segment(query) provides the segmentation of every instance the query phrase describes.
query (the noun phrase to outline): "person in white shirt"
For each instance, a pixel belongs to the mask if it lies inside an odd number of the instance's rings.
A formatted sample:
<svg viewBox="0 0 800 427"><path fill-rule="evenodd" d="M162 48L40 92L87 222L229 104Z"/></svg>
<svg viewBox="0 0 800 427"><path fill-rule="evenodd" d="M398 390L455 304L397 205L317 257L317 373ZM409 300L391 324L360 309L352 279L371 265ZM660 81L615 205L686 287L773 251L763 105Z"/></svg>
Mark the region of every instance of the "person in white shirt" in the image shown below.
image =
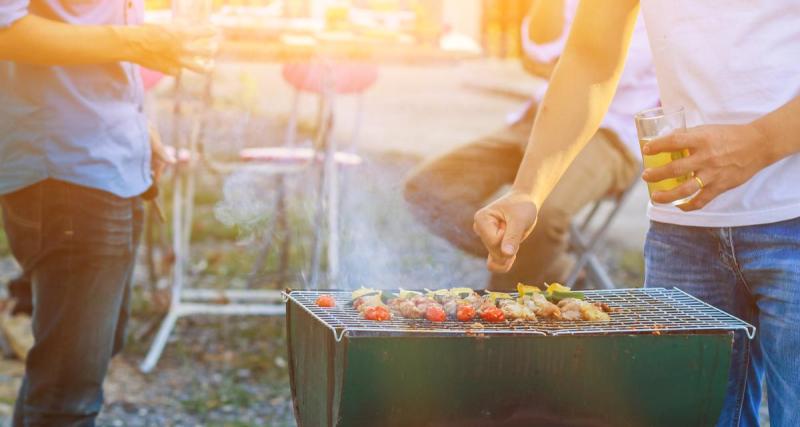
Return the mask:
<svg viewBox="0 0 800 427"><path fill-rule="evenodd" d="M735 336L728 390L718 426L758 425L762 380L766 375L770 420L772 426L800 426L800 254L800 4L795 0L731 0L720 2L685 0L617 0L605 2L586 1L580 4L565 50L552 77L515 182L509 192L475 214L475 228L489 252L488 265L492 271L507 271L514 263L518 249L535 224L538 212L599 126L615 95L640 8L646 23L663 105L668 108L684 107L688 129L653 141L642 148L648 154L688 149L688 157L643 172L643 179L650 182L691 174L695 176L673 190L653 193L649 214L651 221L645 248L645 286L678 287L758 327L754 341ZM695 195L691 200L675 208L668 203Z"/></svg>
<svg viewBox="0 0 800 427"><path fill-rule="evenodd" d="M631 117L637 111L658 105L658 89L644 27L641 23L636 29L630 57L624 71L619 91L601 125L542 208L537 229L520 249L521 262L509 272L493 275L489 284L489 289L500 290L514 289L518 282L535 283L565 280L574 261L567 251L569 225L572 217L586 205L605 196L621 192L632 183L639 168L639 151L635 127ZM405 185L405 197L415 215L434 232L466 251L479 256L486 256L486 250L472 230L473 213L514 180L515 171L522 159L539 103L546 90L545 85L534 96L532 101L505 126L495 132L425 163L411 174ZM528 71L547 79L563 48L577 8L578 0L549 0L534 2L523 24L524 65Z"/></svg>

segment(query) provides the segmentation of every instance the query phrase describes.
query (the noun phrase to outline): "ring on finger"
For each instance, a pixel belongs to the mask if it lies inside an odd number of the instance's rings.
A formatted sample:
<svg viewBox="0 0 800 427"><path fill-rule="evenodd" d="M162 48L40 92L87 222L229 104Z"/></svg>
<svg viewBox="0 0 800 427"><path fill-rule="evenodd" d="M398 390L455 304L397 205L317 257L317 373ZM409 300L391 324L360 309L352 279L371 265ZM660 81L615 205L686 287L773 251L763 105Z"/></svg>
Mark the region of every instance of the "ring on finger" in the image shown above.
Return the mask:
<svg viewBox="0 0 800 427"><path fill-rule="evenodd" d="M699 187L699 190L701 190L705 187L704 183L700 177L695 174L694 173L693 177Z"/></svg>

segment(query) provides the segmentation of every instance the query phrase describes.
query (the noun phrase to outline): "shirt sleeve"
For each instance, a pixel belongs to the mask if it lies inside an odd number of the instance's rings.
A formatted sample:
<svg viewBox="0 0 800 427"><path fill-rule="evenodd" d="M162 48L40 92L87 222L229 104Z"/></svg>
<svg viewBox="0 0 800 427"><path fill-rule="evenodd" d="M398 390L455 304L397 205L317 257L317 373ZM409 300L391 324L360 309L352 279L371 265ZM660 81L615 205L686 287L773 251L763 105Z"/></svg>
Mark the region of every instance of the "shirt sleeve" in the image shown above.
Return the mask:
<svg viewBox="0 0 800 427"><path fill-rule="evenodd" d="M28 14L28 7L31 0L0 0L0 28L6 28L15 22Z"/></svg>

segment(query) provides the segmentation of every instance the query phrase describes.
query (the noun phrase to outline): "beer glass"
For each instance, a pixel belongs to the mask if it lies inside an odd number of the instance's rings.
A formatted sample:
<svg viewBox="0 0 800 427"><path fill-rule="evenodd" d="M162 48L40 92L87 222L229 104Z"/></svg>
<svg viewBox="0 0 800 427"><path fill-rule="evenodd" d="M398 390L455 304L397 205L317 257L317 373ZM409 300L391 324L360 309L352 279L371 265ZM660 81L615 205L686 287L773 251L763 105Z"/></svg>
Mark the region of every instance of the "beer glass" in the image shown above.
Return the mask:
<svg viewBox="0 0 800 427"><path fill-rule="evenodd" d="M213 0L172 0L172 15L174 24L189 27L212 27L211 18L213 7ZM200 56L191 59L209 73L214 67L214 61L212 57ZM194 42L199 45L212 51L217 50L219 43L219 37L208 37L210 38Z"/></svg>
<svg viewBox="0 0 800 427"><path fill-rule="evenodd" d="M638 112L635 116L635 121L640 145L640 149L649 142L677 131L685 130L685 115L683 107L668 108L659 107ZM670 162L689 156L688 148L683 150L647 155L642 154L644 169L662 167ZM652 194L657 191L666 191L674 189L691 178L691 173L677 177L669 178L656 182L648 182L647 186L652 200ZM674 201L670 204L679 205L689 201L692 196Z"/></svg>

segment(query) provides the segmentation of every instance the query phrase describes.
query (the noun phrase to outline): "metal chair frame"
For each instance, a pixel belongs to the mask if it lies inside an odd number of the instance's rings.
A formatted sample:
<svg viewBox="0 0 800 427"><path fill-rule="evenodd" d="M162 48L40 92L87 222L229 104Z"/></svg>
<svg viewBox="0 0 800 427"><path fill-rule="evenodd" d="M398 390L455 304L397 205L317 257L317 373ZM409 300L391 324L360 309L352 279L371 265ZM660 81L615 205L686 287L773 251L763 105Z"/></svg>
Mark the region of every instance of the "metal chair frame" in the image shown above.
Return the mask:
<svg viewBox="0 0 800 427"><path fill-rule="evenodd" d="M590 276L597 289L612 289L616 287L603 264L594 252L599 241L603 239L613 221L616 217L638 181L638 173L636 177L624 191L613 196L604 198L594 203L582 221L573 220L570 226L570 251L577 256L576 262L566 280L566 286L572 287L576 284L581 272L586 271L588 280ZM602 205L612 203L611 209L604 217L600 218L599 213ZM595 220L599 221L599 225L595 229L591 227Z"/></svg>
<svg viewBox="0 0 800 427"><path fill-rule="evenodd" d="M198 148L202 123L195 122L188 138L182 137L179 125L183 119L181 107L183 93L180 76L176 80L176 94L173 114L175 123L173 138L177 153L183 148L188 148L190 154L187 163L176 165L173 181L172 218L174 260L172 279L170 307L157 332L149 351L139 367L142 373L151 372L157 363L179 318L191 315L256 315L279 316L285 313L281 290L224 290L187 288L187 281L196 172L199 163ZM339 268L339 167L336 161L337 145L331 134L333 123L332 105L334 100L333 83L328 75L323 75L323 90L320 96L320 121L314 143L314 148L324 154L318 177L318 189L309 288L318 289L323 282L328 286L336 281ZM280 186L276 204L278 217L272 221L248 284L264 265L273 245L272 238L275 226L287 229L285 222L286 208L284 175L307 169L308 164L294 167L254 168L274 174ZM284 139L293 146L296 133L299 93L296 93L289 125ZM281 269L288 265L288 237L284 235L281 257ZM326 254L327 270L322 271L323 241L327 240ZM210 98L212 76L208 76L206 87L206 106ZM362 104L359 98L356 129L361 126ZM355 140L354 131L351 147Z"/></svg>

